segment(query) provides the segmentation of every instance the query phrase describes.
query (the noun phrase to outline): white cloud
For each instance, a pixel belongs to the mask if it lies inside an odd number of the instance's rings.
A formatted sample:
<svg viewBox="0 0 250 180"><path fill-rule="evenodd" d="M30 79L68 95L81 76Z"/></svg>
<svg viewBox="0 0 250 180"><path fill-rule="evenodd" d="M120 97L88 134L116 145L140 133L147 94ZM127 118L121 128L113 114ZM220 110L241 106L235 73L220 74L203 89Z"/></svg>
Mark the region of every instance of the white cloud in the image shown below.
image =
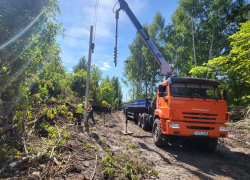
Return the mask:
<svg viewBox="0 0 250 180"><path fill-rule="evenodd" d="M69 68L70 71L73 71L73 68Z"/></svg>
<svg viewBox="0 0 250 180"><path fill-rule="evenodd" d="M76 37L81 37L86 36L90 34L90 30L84 27L74 27L70 28L65 34L66 34L67 37L67 35L75 38Z"/></svg>
<svg viewBox="0 0 250 180"><path fill-rule="evenodd" d="M106 62L102 62L102 64L100 68L98 69L106 70L106 71L110 69L111 67L110 65L109 67L109 62L108 61ZM101 62L101 61L100 60L100 62Z"/></svg>
<svg viewBox="0 0 250 180"><path fill-rule="evenodd" d="M91 63L92 66L99 66L99 65L95 63Z"/></svg>
<svg viewBox="0 0 250 180"><path fill-rule="evenodd" d="M99 69L104 70L108 70L108 69L104 67L100 67Z"/></svg>
<svg viewBox="0 0 250 180"><path fill-rule="evenodd" d="M103 67L110 68L111 68L106 61L105 63L104 61L103 66Z"/></svg>

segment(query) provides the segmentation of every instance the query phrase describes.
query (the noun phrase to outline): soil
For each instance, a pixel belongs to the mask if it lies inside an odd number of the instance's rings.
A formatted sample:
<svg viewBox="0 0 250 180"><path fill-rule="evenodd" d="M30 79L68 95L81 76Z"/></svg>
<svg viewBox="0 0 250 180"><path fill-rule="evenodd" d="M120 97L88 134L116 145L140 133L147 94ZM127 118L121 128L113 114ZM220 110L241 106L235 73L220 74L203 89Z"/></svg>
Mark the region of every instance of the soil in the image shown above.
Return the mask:
<svg viewBox="0 0 250 180"><path fill-rule="evenodd" d="M37 179L42 178L47 179L51 178L56 179L93 179L97 180L108 179L120 179L117 177L106 178L102 173L103 169L102 160L107 154L104 148L109 147L112 153L117 156L125 154L137 154L137 157L140 161L148 164L155 169L158 173L157 177L148 175L143 176L139 176L139 179L159 179L163 180L170 179L213 179L217 180L226 179L250 179L250 131L233 127L229 127L229 138L220 139L217 148L214 152L203 152L196 149L189 142L183 143L169 144L167 147L159 148L154 145L151 131L144 131L132 121L128 121L128 130L134 134L125 135L121 132L125 130L125 117L123 112L115 112L110 115L106 114L104 123L102 114L96 114L97 120L95 127L90 119L89 127L78 127L68 122L61 120L61 125L67 126L67 130L70 132L70 136L65 146L60 148L56 157L60 165L48 164L37 164L21 170L16 171L12 170L11 178L6 179ZM136 144L136 148L132 149L127 147L132 144ZM43 176L46 169L50 172L45 176Z"/></svg>

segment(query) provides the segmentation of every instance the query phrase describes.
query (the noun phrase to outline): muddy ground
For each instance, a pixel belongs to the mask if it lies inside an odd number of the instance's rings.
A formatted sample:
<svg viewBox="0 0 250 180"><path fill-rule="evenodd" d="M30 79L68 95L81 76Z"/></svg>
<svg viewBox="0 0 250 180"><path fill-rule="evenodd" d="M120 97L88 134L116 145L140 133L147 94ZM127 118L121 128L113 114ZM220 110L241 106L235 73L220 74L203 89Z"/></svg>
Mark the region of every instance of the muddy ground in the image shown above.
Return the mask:
<svg viewBox="0 0 250 180"><path fill-rule="evenodd" d="M153 168L158 173L153 175L151 169L143 175L136 175L137 179L159 179L163 180L170 179L238 179L250 179L250 132L247 130L239 129L234 126L230 127L229 137L220 140L216 151L212 153L198 151L188 143L181 144L179 143L168 146L164 148L159 148L154 145L151 131L145 132L132 121L128 121L128 130L134 133L130 135L124 135L121 131L125 131L125 117L123 112L116 112L111 115L106 115L104 124L102 113L96 115L98 121L95 127L90 120L88 128L80 128L65 121L61 121L61 125L67 126L67 130L70 132L70 136L65 146L60 148L56 157L59 162L58 165L53 164L48 168L48 164L36 164L25 169L12 171L12 177L6 179L93 179L97 180L106 179L122 179L117 174L110 177L103 175L104 166L102 166L102 160L108 155L107 147L116 156L128 155L128 159L135 157L140 162ZM135 145L135 147L130 149L131 145ZM50 173L45 174L46 170Z"/></svg>

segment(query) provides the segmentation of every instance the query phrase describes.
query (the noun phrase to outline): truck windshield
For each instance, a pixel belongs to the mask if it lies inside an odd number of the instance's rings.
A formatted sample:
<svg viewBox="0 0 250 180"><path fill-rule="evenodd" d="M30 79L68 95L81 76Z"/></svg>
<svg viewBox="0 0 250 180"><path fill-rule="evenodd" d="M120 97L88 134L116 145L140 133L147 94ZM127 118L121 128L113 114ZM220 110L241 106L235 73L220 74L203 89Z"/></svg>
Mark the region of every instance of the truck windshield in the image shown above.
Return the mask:
<svg viewBox="0 0 250 180"><path fill-rule="evenodd" d="M213 85L205 84L187 83L172 83L170 87L171 89L171 95L175 97L184 97L195 98L212 99L221 100L222 98L220 94L217 86Z"/></svg>

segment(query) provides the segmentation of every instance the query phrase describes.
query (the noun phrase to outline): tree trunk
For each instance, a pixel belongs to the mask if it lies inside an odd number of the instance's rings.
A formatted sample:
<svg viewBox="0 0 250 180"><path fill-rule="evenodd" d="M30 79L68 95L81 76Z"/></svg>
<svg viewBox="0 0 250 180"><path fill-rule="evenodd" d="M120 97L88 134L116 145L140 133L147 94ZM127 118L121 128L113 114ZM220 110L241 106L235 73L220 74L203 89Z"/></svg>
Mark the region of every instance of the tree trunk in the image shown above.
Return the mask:
<svg viewBox="0 0 250 180"><path fill-rule="evenodd" d="M211 44L209 54L209 60L211 60L212 56L213 45L214 37L214 33L215 25L213 25L213 29L212 34ZM207 75L206 79L207 79L209 75L209 71L207 71Z"/></svg>
<svg viewBox="0 0 250 180"><path fill-rule="evenodd" d="M195 68L197 66L196 55L195 47L194 34L194 22L193 17L191 18L192 24L192 36L193 46L194 58L195 64Z"/></svg>

